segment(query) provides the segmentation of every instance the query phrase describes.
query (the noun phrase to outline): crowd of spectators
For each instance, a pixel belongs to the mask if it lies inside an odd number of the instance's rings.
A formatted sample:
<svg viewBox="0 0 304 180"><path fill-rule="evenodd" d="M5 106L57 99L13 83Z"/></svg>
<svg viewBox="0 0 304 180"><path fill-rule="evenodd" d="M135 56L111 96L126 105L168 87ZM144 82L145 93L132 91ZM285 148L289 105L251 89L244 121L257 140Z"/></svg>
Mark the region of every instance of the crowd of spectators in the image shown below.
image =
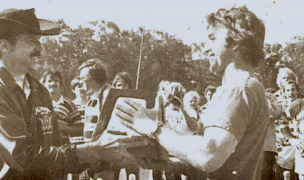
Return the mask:
<svg viewBox="0 0 304 180"><path fill-rule="evenodd" d="M109 88L120 89L133 89L133 79L128 72L121 72L117 73L112 83L108 83L106 74L107 73L102 61L96 59L92 59L87 61L79 67L80 75L74 78L71 82L71 89L75 95L75 99L72 100L62 95L60 91L60 86L62 86L62 76L60 72L56 70L50 70L44 73L40 81L46 88L50 94L55 112L57 116L62 136L67 140L73 140L73 137L77 137L82 136L86 138L92 138L95 131L96 125L103 105L108 94ZM207 107L208 102L211 101L212 97L216 90L215 86L208 86L204 93L207 103L200 107L199 104L201 98L198 92L194 91L188 91L188 93L181 83L162 80L159 85L157 98L161 97L163 101L165 122L169 124L181 133L190 134L196 133L201 115ZM139 165L134 168L125 167L127 177L133 173L137 179L139 176ZM181 174L165 173L166 179L181 179ZM90 179L86 172L78 176L73 176L74 179ZM153 174L154 179L161 179L162 171L155 171ZM120 173L120 167L114 171L114 179L118 180ZM90 122L90 126L84 122Z"/></svg>
<svg viewBox="0 0 304 180"><path fill-rule="evenodd" d="M292 70L287 67L280 67L277 77L277 83L279 90L269 88L265 90L266 96L268 100L270 121L266 138L263 157L262 179L284 179L284 176L290 176L290 180L297 179L304 179L304 173L300 167L304 161L304 145L303 141L304 126L302 122L304 115L302 109L304 101L299 86L297 77ZM92 131L89 137L94 133L96 125L91 127L84 127L82 122L89 121L94 124L96 123L103 104L107 96L107 93L110 88L121 89L133 89L133 79L128 72L121 72L116 75L112 83L107 83L106 70L100 60L96 59L86 61L80 68L80 76L72 80L71 87L76 96L75 100L71 100L61 95L60 90L62 79L61 74L57 71L48 71L41 77L41 82L49 91L53 103L54 109L57 115L62 135L64 137L82 136L84 131ZM189 133L195 134L199 124L198 122L205 122L201 118L208 107L208 104L212 99L213 94L216 93L216 87L209 85L203 93L207 103L199 107L201 97L198 92L192 90L187 92L185 88L179 83L164 80L160 82L157 98L161 97L164 108L165 122L170 124L177 131L185 134ZM161 171L154 171L153 175L154 179L161 179L163 175L168 179L181 179L181 174L171 173L165 173ZM139 166L133 168L126 168L127 177L133 173L137 179L139 176ZM119 179L120 169L119 167L114 174L115 179ZM259 75L255 74L256 78L261 81ZM104 78L99 78L101 73ZM189 175L187 179L193 179ZM93 72L99 70L98 74ZM74 111L77 106L78 111Z"/></svg>

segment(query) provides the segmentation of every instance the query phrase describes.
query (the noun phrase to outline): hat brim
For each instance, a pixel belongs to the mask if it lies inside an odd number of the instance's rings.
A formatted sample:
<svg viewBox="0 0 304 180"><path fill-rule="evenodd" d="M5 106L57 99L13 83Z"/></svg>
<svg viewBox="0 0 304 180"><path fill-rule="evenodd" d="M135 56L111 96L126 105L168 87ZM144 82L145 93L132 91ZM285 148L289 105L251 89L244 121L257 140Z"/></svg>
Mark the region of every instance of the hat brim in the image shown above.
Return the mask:
<svg viewBox="0 0 304 180"><path fill-rule="evenodd" d="M56 23L55 22L43 19L38 19L39 25L40 25L40 29L34 28L32 28L20 22L9 19L4 18L0 18L0 33L3 32L14 31L18 32L25 31L30 34L45 36L58 35L60 34L60 26Z"/></svg>

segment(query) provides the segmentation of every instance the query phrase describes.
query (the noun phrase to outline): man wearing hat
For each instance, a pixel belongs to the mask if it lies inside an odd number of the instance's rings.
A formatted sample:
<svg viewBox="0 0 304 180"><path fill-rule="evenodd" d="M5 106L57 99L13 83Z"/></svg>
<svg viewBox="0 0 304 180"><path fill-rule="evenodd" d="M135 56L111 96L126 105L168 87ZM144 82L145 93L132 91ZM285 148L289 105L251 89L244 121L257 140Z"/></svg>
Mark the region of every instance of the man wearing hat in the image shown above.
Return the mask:
<svg viewBox="0 0 304 180"><path fill-rule="evenodd" d="M0 179L57 179L68 173L76 173L81 172L89 166L88 162L96 158L96 153L101 150L97 148L96 143L90 143L79 145L63 144L60 133L57 121L55 117L49 93L41 84L28 73L32 71L33 57L41 55L42 47L39 41L41 36L57 35L61 32L59 26L53 22L47 20L37 19L34 9L23 10L13 9L8 9L0 12L0 118Z"/></svg>

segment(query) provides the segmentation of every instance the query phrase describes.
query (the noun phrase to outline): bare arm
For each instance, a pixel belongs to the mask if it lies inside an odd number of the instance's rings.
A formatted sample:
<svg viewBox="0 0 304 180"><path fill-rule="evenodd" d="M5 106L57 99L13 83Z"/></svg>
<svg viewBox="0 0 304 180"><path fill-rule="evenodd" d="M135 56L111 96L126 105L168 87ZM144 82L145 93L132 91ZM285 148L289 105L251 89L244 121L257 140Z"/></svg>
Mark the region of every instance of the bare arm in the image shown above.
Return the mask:
<svg viewBox="0 0 304 180"><path fill-rule="evenodd" d="M206 128L204 136L194 135L182 135L169 127L165 126L160 128L157 132L156 138L159 142L169 153L173 155L177 158L181 160L207 172L211 172L216 170L220 168L225 162L228 158L235 150L235 148L238 143L237 139L228 131L224 129L216 127L210 127ZM145 132L154 132L156 127L152 125L146 126L143 124L150 123L156 123L157 118L153 119L147 115L150 112L146 109L129 101L124 101L129 105L117 105L117 110L116 115L121 119L121 123L128 127L137 131L141 131L141 134L148 134ZM145 131L142 131L141 128L145 126ZM148 127L151 130L147 130Z"/></svg>
<svg viewBox="0 0 304 180"><path fill-rule="evenodd" d="M226 161L230 155L234 152L236 147L238 143L237 139L228 131L224 129L216 127L210 127L205 130L205 136L185 135L181 135L174 132L176 131L166 128L162 128L161 132L158 136L159 143L173 155L179 159L195 167L203 170L206 172L212 172L220 168ZM174 141L171 139L176 139L179 141Z"/></svg>

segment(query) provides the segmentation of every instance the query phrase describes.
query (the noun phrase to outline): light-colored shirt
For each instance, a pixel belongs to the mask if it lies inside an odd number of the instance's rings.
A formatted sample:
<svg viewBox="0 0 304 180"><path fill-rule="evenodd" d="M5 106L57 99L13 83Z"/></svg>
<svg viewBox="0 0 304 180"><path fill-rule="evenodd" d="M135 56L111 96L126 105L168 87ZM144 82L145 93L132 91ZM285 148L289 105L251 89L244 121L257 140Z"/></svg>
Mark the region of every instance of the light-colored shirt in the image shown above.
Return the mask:
<svg viewBox="0 0 304 180"><path fill-rule="evenodd" d="M211 127L216 127L224 129L230 132L235 137L238 142L234 153L232 153L221 168L211 174L211 179L220 176L227 180L232 178L237 179L259 179L261 170L260 162L262 158L263 148L268 127L269 119L269 109L265 94L265 90L262 84L248 72L231 69L227 72L226 68L222 86L218 87L212 99L208 104L208 107L201 118L203 120L205 129ZM199 127L198 134L202 134L203 132L202 128Z"/></svg>

